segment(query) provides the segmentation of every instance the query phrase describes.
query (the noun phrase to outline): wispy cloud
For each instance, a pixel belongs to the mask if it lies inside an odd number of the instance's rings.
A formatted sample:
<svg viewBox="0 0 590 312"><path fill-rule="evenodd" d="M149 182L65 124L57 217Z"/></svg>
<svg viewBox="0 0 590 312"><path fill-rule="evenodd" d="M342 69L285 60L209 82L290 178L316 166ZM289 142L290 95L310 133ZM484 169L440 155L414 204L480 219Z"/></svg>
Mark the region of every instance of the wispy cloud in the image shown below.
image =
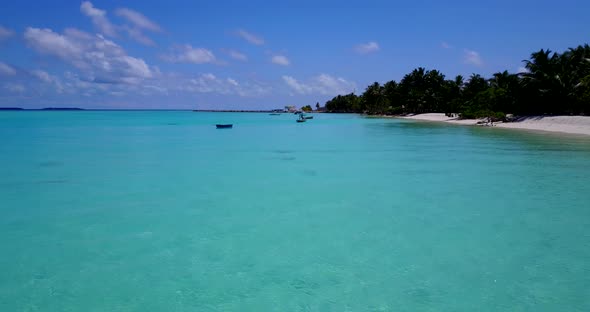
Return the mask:
<svg viewBox="0 0 590 312"><path fill-rule="evenodd" d="M296 92L300 94L309 94L313 92L313 91L312 87L304 83L299 82L298 80L291 76L283 75L285 76L282 76L283 81L292 89Z"/></svg>
<svg viewBox="0 0 590 312"><path fill-rule="evenodd" d="M467 64L471 65L478 66L478 67L483 65L483 61L479 53L475 51L466 49L464 52L464 62Z"/></svg>
<svg viewBox="0 0 590 312"><path fill-rule="evenodd" d="M25 42L31 47L41 53L56 56L66 61L81 57L83 53L84 48L79 41L91 40L92 36L77 30L67 35L58 34L47 28L42 29L38 28L28 27L25 31L24 36Z"/></svg>
<svg viewBox="0 0 590 312"><path fill-rule="evenodd" d="M52 77L46 72L41 70L35 70L31 71L31 74L40 80L44 82L50 82L52 81Z"/></svg>
<svg viewBox="0 0 590 312"><path fill-rule="evenodd" d="M19 83L7 83L5 84L4 85L4 89L14 93L23 93L25 90L25 86Z"/></svg>
<svg viewBox="0 0 590 312"><path fill-rule="evenodd" d="M517 72L518 73L528 73L529 71L526 67L522 66L520 67L518 67Z"/></svg>
<svg viewBox="0 0 590 312"><path fill-rule="evenodd" d="M301 82L291 76L286 75L282 76L283 81L294 91L299 94L306 95L312 94L333 95L350 93L356 88L356 84L340 77L336 77L326 74L320 74L320 75L313 77L307 82Z"/></svg>
<svg viewBox="0 0 590 312"><path fill-rule="evenodd" d="M211 73L205 73L188 79L182 83L177 83L179 89L177 90L194 93L208 93L226 95L237 95L243 97L254 97L264 95L270 92L270 88L258 83L245 81L241 82L231 77L221 78ZM180 78L176 78L177 82Z"/></svg>
<svg viewBox="0 0 590 312"><path fill-rule="evenodd" d="M442 42L441 43L441 47L444 49L450 49L453 47L450 44L444 41Z"/></svg>
<svg viewBox="0 0 590 312"><path fill-rule="evenodd" d="M373 41L368 42L360 44L355 47L355 51L360 54L367 54L376 52L380 50L380 47L378 43Z"/></svg>
<svg viewBox="0 0 590 312"><path fill-rule="evenodd" d="M155 32L161 32L162 30L160 26L151 20L141 13L127 8L120 8L116 10L116 15L117 15L125 19L136 27L140 29L147 30Z"/></svg>
<svg viewBox="0 0 590 312"><path fill-rule="evenodd" d="M130 38L142 44L147 46L151 46L155 45L154 41L143 33L140 29L131 27L123 27L123 28L127 33Z"/></svg>
<svg viewBox="0 0 590 312"><path fill-rule="evenodd" d="M263 45L265 42L263 38L251 33L246 31L242 29L238 29L236 33L237 35L245 40L250 43L256 45Z"/></svg>
<svg viewBox="0 0 590 312"><path fill-rule="evenodd" d="M81 12L87 16L90 17L93 23L103 34L108 36L115 37L116 35L116 29L114 25L110 22L106 15L106 11L94 7L92 3L88 1L83 1L80 7Z"/></svg>
<svg viewBox="0 0 590 312"><path fill-rule="evenodd" d="M41 81L52 85L55 87L55 91L58 93L62 93L64 89L62 82L55 76L51 75L45 71L41 70L35 70L31 71L31 75L32 75Z"/></svg>
<svg viewBox="0 0 590 312"><path fill-rule="evenodd" d="M214 54L210 50L203 48L194 48L190 45L184 45L173 48L173 52L171 54L165 55L162 58L166 61L176 63L191 63L195 64L212 63L216 62L216 58Z"/></svg>
<svg viewBox="0 0 590 312"><path fill-rule="evenodd" d="M144 45L151 46L155 45L154 41L145 34L144 31L157 32L162 32L162 28L156 23L152 21L140 12L131 9L125 8L120 8L116 10L115 14L121 17L132 25L124 25L120 28L124 29L130 38Z"/></svg>
<svg viewBox="0 0 590 312"><path fill-rule="evenodd" d="M241 61L247 61L248 59L248 57L244 54L238 51L234 50L225 50L225 54L226 53L233 59Z"/></svg>
<svg viewBox="0 0 590 312"><path fill-rule="evenodd" d="M7 64L0 62L0 76L12 76L16 75L16 70L12 67Z"/></svg>
<svg viewBox="0 0 590 312"><path fill-rule="evenodd" d="M239 84L235 79L231 78L227 78L226 81L231 85L235 86L239 86Z"/></svg>
<svg viewBox="0 0 590 312"><path fill-rule="evenodd" d="M290 61L289 60L286 56L282 55L275 55L271 57L271 62L278 65L286 66L290 65Z"/></svg>
<svg viewBox="0 0 590 312"><path fill-rule="evenodd" d="M129 24L117 25L114 24L108 19L106 10L97 9L90 1L83 1L80 7L81 12L90 18L97 29L103 34L110 37L116 37L119 31L127 33L128 37L144 45L151 46L155 45L154 41L145 34L144 31L157 32L162 32L161 27L156 23L152 21L140 12L127 8L118 8L115 12L115 14L125 20Z"/></svg>
<svg viewBox="0 0 590 312"><path fill-rule="evenodd" d="M14 35L14 32L11 30L2 26L0 26L0 41L2 41L9 38Z"/></svg>
<svg viewBox="0 0 590 312"><path fill-rule="evenodd" d="M356 87L355 83L347 81L343 78L339 77L334 77L327 74L321 74L311 80L316 82L318 91L322 94L332 95L333 94L343 94L352 92Z"/></svg>

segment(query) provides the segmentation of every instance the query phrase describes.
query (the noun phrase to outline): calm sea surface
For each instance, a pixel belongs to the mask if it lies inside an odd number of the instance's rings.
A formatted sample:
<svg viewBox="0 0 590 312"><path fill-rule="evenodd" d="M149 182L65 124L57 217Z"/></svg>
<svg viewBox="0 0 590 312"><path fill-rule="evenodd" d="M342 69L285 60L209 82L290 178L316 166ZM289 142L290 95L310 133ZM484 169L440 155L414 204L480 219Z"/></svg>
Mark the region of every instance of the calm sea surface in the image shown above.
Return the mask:
<svg viewBox="0 0 590 312"><path fill-rule="evenodd" d="M590 138L397 120L369 119L354 115L315 114L313 120L297 125L294 115L173 112L85 112L0 112L0 311L535 311L590 311ZM233 130L215 130L215 123L234 123Z"/></svg>

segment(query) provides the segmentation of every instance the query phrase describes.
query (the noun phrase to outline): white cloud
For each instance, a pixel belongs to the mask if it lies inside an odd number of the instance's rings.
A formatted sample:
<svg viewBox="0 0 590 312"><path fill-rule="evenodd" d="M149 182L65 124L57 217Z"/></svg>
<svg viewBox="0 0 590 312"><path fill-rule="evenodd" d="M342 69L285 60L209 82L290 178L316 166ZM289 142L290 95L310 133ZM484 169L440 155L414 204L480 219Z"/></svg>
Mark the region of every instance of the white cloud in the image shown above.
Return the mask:
<svg viewBox="0 0 590 312"><path fill-rule="evenodd" d="M169 62L180 63L191 63L198 64L209 63L213 63L216 61L216 57L210 50L202 48L194 48L190 45L183 45L185 46L180 46L173 49L173 54L165 55L161 58Z"/></svg>
<svg viewBox="0 0 590 312"><path fill-rule="evenodd" d="M250 43L256 45L262 45L265 43L263 38L248 32L242 29L241 29L236 32L238 36L239 36Z"/></svg>
<svg viewBox="0 0 590 312"><path fill-rule="evenodd" d="M210 73L205 73L207 74L202 74L196 78L190 79L189 82L190 84L187 86L187 90L190 91L202 93L211 93L211 92L223 94L229 94L229 89L227 84L225 84L223 80L219 80L216 76Z"/></svg>
<svg viewBox="0 0 590 312"><path fill-rule="evenodd" d="M175 77L168 80L174 81L174 85L170 88L185 92L196 93L205 93L227 95L235 95L243 97L255 97L265 95L270 92L270 88L257 82L248 81L238 82L236 79L228 77L224 79L216 76L210 73L206 73L193 77L184 78L180 77Z"/></svg>
<svg viewBox="0 0 590 312"><path fill-rule="evenodd" d="M281 55L276 55L271 58L271 62L275 64L284 66L288 66L290 63L289 59L285 56Z"/></svg>
<svg viewBox="0 0 590 312"><path fill-rule="evenodd" d="M522 67L518 67L517 72L518 73L528 73L529 71L526 67L520 66Z"/></svg>
<svg viewBox="0 0 590 312"><path fill-rule="evenodd" d="M160 26L141 13L127 8L120 8L116 10L116 14L124 19L132 25L127 25L117 26L111 23L107 16L107 11L94 7L92 3L88 1L83 1L80 7L81 12L87 16L90 17L94 25L98 28L101 33L110 37L117 37L117 31L125 31L130 38L144 45L152 46L155 45L152 39L151 39L142 32L145 30L155 32L161 32L162 30Z"/></svg>
<svg viewBox="0 0 590 312"><path fill-rule="evenodd" d="M17 93L21 93L25 91L25 87L21 84L11 83L7 83L3 85L5 89L11 92Z"/></svg>
<svg viewBox="0 0 590 312"><path fill-rule="evenodd" d="M5 76L12 76L16 74L16 70L12 67L7 64L0 62L0 76L4 75Z"/></svg>
<svg viewBox="0 0 590 312"><path fill-rule="evenodd" d="M7 28L0 26L0 41L7 39L13 35L14 35L14 32L11 30Z"/></svg>
<svg viewBox="0 0 590 312"><path fill-rule="evenodd" d="M245 61L249 60L248 59L246 55L238 51L234 50L228 50L227 53L230 57L236 60Z"/></svg>
<svg viewBox="0 0 590 312"><path fill-rule="evenodd" d="M317 86L318 91L322 94L332 95L333 94L344 94L352 92L355 88L355 84L344 79L339 77L335 77L325 74L321 74L314 78Z"/></svg>
<svg viewBox="0 0 590 312"><path fill-rule="evenodd" d="M36 77L42 81L46 82L50 82L52 81L51 77L47 72L40 70L34 70L30 72L32 73L31 74Z"/></svg>
<svg viewBox="0 0 590 312"><path fill-rule="evenodd" d="M327 74L320 74L320 75L313 77L306 83L298 81L298 80L291 76L282 76L284 82L292 89L296 92L303 95L310 94L335 95L340 94L346 94L352 92L356 87L355 83L351 82L339 77L334 77Z"/></svg>
<svg viewBox="0 0 590 312"><path fill-rule="evenodd" d="M442 41L444 42L441 42L441 47L444 49L448 49L452 48L452 46L446 42Z"/></svg>
<svg viewBox="0 0 590 312"><path fill-rule="evenodd" d="M71 36L62 35L58 34L47 28L43 29L29 27L25 30L24 37L25 41L32 47L38 51L45 54L55 55L64 59L81 55L84 49L76 42L80 39L81 32L76 30Z"/></svg>
<svg viewBox="0 0 590 312"><path fill-rule="evenodd" d="M163 94L168 94L168 89L160 86L152 85L146 85L144 86L143 87L144 90L143 90L142 94L147 95L160 93Z"/></svg>
<svg viewBox="0 0 590 312"><path fill-rule="evenodd" d="M81 71L84 79L92 82L105 83L114 83L135 84L144 79L151 78L153 74L149 66L141 59L129 56L120 46L100 35L93 36L75 29L66 29L63 34L56 33L49 29L41 29L29 27L25 30L24 38L27 44L40 53L57 57L66 63L73 65Z"/></svg>
<svg viewBox="0 0 590 312"><path fill-rule="evenodd" d="M293 77L284 75L282 77L285 83L295 91L301 94L309 94L313 92L313 91L312 87L305 84L301 83L298 81Z"/></svg>
<svg viewBox="0 0 590 312"><path fill-rule="evenodd" d="M127 33L129 37L138 42L144 45L151 46L155 45L155 44L152 39L151 39L144 34L143 35L142 31L136 28L128 27L123 27Z"/></svg>
<svg viewBox="0 0 590 312"><path fill-rule="evenodd" d="M113 37L116 36L116 30L114 25L110 22L106 16L106 11L94 7L92 3L88 1L81 2L80 8L81 12L91 18L94 25L105 35Z"/></svg>
<svg viewBox="0 0 590 312"><path fill-rule="evenodd" d="M478 52L471 50L467 50L466 48L464 55L464 61L467 65L468 64L476 66L482 66L483 64L483 62Z"/></svg>
<svg viewBox="0 0 590 312"><path fill-rule="evenodd" d="M45 83L51 84L55 87L55 91L58 93L62 93L64 89L63 85L59 79L57 77L53 76L46 72L41 70L35 70L31 71L31 75L32 75L40 80Z"/></svg>
<svg viewBox="0 0 590 312"><path fill-rule="evenodd" d="M371 42L360 44L355 47L355 51L360 54L366 54L376 52L380 50L379 44L377 42L371 41Z"/></svg>
<svg viewBox="0 0 590 312"><path fill-rule="evenodd" d="M120 8L116 10L116 14L124 19L133 26L125 25L120 27L125 30L130 38L144 45L152 46L155 45L153 40L143 33L144 30L154 32L163 32L160 26L146 17L146 16L139 12L126 8Z"/></svg>
<svg viewBox="0 0 590 312"><path fill-rule="evenodd" d="M161 27L157 24L149 19L141 13L127 8L120 8L116 10L116 14L121 17L122 17L131 23L138 28L155 32L161 32Z"/></svg>

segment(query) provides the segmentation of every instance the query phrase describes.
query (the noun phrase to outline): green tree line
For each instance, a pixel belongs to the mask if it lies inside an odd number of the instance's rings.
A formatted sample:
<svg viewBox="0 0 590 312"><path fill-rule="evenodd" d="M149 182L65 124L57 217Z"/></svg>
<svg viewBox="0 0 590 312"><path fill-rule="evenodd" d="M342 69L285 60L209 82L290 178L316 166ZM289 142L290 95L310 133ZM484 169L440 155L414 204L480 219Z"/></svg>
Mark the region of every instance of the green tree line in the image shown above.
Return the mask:
<svg viewBox="0 0 590 312"><path fill-rule="evenodd" d="M526 72L515 74L506 71L495 73L492 77L487 79L478 74L473 74L467 79L460 75L448 80L440 71L418 68L407 74L398 82L392 80L382 85L376 82L368 86L360 96L355 94L339 95L324 103L328 112L341 112L375 114L412 114L433 112L451 114L457 113L463 118L494 117L500 119L508 113L518 115L555 115L590 114L590 46L586 44L566 51L560 54L549 50L542 50L532 53L529 60L524 60Z"/></svg>

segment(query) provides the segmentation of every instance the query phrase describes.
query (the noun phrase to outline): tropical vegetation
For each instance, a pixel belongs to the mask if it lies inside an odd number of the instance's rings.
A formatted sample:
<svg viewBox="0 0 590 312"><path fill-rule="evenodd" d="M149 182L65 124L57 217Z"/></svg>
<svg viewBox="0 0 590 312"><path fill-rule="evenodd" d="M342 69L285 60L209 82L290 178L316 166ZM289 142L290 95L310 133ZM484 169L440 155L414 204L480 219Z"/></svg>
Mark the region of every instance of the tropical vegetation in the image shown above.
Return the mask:
<svg viewBox="0 0 590 312"><path fill-rule="evenodd" d="M354 94L338 95L325 103L325 109L329 112L363 113L381 115L429 113L433 112L450 114L458 114L463 118L491 117L497 119L502 119L508 113L516 115L539 115L552 114L569 115L590 114L590 46L586 44L560 53L543 50L532 53L529 60L524 60L526 70L521 73L510 73L506 71L496 73L490 78L485 78L478 74L473 74L467 79L460 75L448 80L439 70L430 70L420 67L405 75L399 82L392 80L382 85L376 82L368 86L361 95Z"/></svg>
<svg viewBox="0 0 590 312"><path fill-rule="evenodd" d="M312 105L308 105L301 107L301 110L305 112L311 112L313 110L311 106Z"/></svg>

